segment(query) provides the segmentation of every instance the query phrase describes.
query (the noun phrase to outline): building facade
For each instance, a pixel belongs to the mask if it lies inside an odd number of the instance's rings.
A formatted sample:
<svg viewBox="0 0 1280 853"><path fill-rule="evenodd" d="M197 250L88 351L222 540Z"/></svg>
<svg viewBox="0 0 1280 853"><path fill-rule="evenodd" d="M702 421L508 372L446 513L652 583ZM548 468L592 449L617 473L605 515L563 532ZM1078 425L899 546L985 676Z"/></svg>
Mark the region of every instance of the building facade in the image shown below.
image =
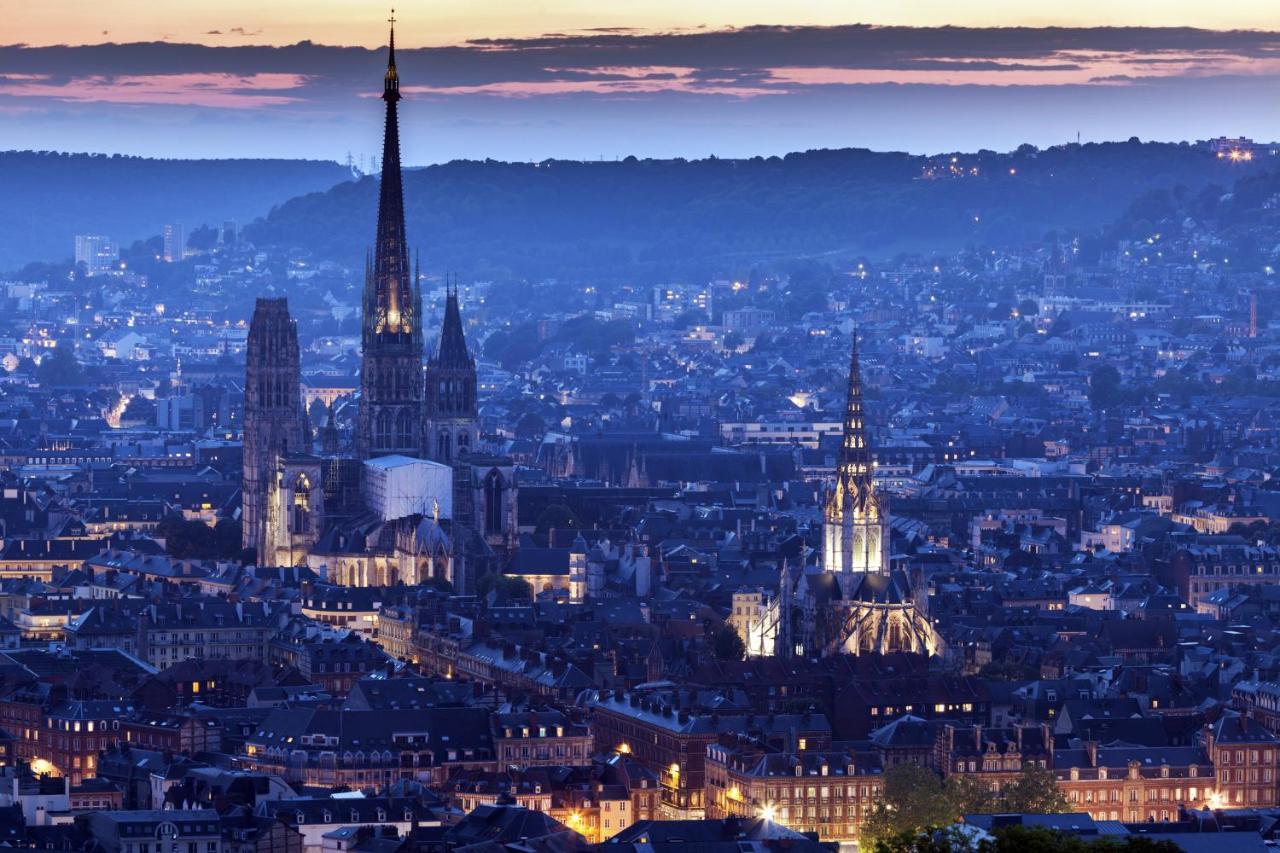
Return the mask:
<svg viewBox="0 0 1280 853"><path fill-rule="evenodd" d="M272 514L271 499L277 492L278 467L282 456L307 452L307 427L300 389L300 365L296 323L290 316L286 299L258 298L247 338L244 428L244 456L242 490L242 546L254 550L259 561L270 561L274 555L268 535L268 520Z"/></svg>

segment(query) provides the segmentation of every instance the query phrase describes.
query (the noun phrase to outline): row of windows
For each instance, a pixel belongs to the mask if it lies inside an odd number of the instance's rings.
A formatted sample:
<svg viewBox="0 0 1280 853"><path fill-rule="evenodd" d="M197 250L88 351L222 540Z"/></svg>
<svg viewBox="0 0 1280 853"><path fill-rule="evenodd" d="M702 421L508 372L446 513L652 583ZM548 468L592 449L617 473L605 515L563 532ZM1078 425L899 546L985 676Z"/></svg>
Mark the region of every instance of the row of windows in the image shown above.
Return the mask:
<svg viewBox="0 0 1280 853"><path fill-rule="evenodd" d="M1266 564L1243 565L1199 564L1194 567L1193 574L1205 576L1277 574L1280 569L1280 564L1274 563L1264 563Z"/></svg>
<svg viewBox="0 0 1280 853"><path fill-rule="evenodd" d="M1218 764L1222 765L1239 764L1245 764L1246 751L1237 749L1234 753L1234 761L1232 750L1219 750L1218 755ZM1256 749L1249 749L1247 755L1249 764L1266 763L1272 763L1273 753L1271 749L1260 750Z"/></svg>

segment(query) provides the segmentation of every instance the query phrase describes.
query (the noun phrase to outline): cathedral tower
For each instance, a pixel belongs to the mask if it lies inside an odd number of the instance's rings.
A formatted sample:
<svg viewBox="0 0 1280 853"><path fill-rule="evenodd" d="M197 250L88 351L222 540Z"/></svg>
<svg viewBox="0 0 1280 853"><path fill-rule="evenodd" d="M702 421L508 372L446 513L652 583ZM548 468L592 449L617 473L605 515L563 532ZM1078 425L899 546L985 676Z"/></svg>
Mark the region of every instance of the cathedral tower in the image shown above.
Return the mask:
<svg viewBox="0 0 1280 853"><path fill-rule="evenodd" d="M242 543L244 548L256 550L259 562L263 561L268 515L269 494L275 478L278 459L288 454L307 452L307 423L300 390L300 356L295 322L290 316L286 299L258 298L248 334L245 390L242 501Z"/></svg>
<svg viewBox="0 0 1280 853"><path fill-rule="evenodd" d="M385 125L376 242L371 258L366 264L362 324L361 397L357 429L357 453L362 459L392 454L418 456L422 454L424 387L422 368L423 341L421 325L421 298L416 272L410 269L405 226L397 111L400 82L395 62L393 26L390 39L388 66L384 76Z"/></svg>
<svg viewBox="0 0 1280 853"><path fill-rule="evenodd" d="M429 359L426 374L426 449L430 458L443 463L451 463L466 455L475 447L478 437L476 388L477 382L475 362L468 352L455 288L447 292L444 318L437 352Z"/></svg>
<svg viewBox="0 0 1280 853"><path fill-rule="evenodd" d="M876 491L874 483L874 463L865 422L859 360L855 332L852 347L842 445L839 452L835 486L828 494L824 512L822 566L828 572L865 572L883 574L889 571L889 518L885 498Z"/></svg>

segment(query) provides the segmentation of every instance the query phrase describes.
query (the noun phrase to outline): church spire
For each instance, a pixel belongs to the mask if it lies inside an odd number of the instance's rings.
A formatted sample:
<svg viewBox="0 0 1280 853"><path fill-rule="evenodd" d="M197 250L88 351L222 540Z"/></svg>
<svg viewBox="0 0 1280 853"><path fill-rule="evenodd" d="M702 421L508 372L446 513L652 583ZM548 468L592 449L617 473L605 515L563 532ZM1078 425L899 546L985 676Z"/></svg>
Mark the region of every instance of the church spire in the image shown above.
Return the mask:
<svg viewBox="0 0 1280 853"><path fill-rule="evenodd" d="M426 445L431 456L435 461L447 463L474 449L478 440L477 381L475 362L468 353L458 301L456 278L451 286L446 277L446 297L444 317L437 350L429 359L426 371Z"/></svg>
<svg viewBox="0 0 1280 853"><path fill-rule="evenodd" d="M393 11L387 69L385 74L383 99L386 107L376 242L374 256L375 299L373 331L377 333L401 334L410 332L416 327L418 319L414 314L404 213L403 188L398 127L399 75L395 64L394 43L394 15Z"/></svg>
<svg viewBox="0 0 1280 853"><path fill-rule="evenodd" d="M389 19L390 27L388 65L384 78L384 89L383 100L398 101L401 97L399 93L399 78L395 60L394 26L395 20L393 8Z"/></svg>
<svg viewBox="0 0 1280 853"><path fill-rule="evenodd" d="M422 410L425 394L421 369L423 346L419 290L410 264L406 232L397 106L401 99L400 80L395 57L393 11L384 84L385 121L376 238L368 263L362 322L361 398L357 430L357 453L365 459L394 453L415 456L422 452Z"/></svg>
<svg viewBox="0 0 1280 853"><path fill-rule="evenodd" d="M866 428L856 327L852 339L846 406L843 428L843 437L837 465L837 476L850 494L864 501L872 495L874 463Z"/></svg>
<svg viewBox="0 0 1280 853"><path fill-rule="evenodd" d="M874 464L865 418L861 376L855 332L851 352L846 408L834 486L828 494L824 510L823 565L827 571L884 573L889 569L889 542L887 505L883 496L877 494L874 483Z"/></svg>
<svg viewBox="0 0 1280 853"><path fill-rule="evenodd" d="M458 300L456 282L451 289L447 285L445 310L438 350L433 363L441 367L456 368L468 368L473 366L473 362L468 353Z"/></svg>

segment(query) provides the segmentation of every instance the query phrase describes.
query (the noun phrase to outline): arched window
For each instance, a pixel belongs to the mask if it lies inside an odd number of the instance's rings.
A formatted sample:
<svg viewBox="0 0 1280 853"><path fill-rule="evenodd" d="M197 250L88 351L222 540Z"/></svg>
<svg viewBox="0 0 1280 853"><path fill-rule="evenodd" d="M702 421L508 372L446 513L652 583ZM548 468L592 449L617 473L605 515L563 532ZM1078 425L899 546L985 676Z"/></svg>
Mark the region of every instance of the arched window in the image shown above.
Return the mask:
<svg viewBox="0 0 1280 853"><path fill-rule="evenodd" d="M494 469L489 472L484 481L484 529L486 534L492 534L501 533L503 529L503 494L505 487L502 475L498 470Z"/></svg>
<svg viewBox="0 0 1280 853"><path fill-rule="evenodd" d="M402 448L406 448L415 444L412 437L411 413L407 410L402 410L397 417L397 438L396 445Z"/></svg>
<svg viewBox="0 0 1280 853"><path fill-rule="evenodd" d="M310 528L310 506L311 484L305 474L299 474L294 484L291 529L292 533L299 534L309 532Z"/></svg>
<svg viewBox="0 0 1280 853"><path fill-rule="evenodd" d="M437 460L441 462L449 462L451 455L451 443L449 433L442 431L437 438Z"/></svg>
<svg viewBox="0 0 1280 853"><path fill-rule="evenodd" d="M377 413L374 432L376 446L380 448L386 448L390 443L392 432L392 413L387 410L382 410Z"/></svg>

